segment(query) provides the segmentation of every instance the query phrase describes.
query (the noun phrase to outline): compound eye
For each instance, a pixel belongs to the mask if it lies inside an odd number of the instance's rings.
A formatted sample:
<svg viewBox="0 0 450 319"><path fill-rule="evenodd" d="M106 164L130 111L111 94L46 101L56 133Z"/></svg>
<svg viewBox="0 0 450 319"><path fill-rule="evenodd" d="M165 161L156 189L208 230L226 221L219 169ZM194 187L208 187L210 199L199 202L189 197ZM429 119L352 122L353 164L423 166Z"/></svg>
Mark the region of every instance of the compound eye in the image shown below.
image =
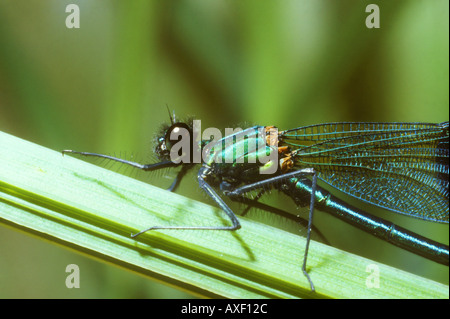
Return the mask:
<svg viewBox="0 0 450 319"><path fill-rule="evenodd" d="M165 151L166 149L165 139L164 137L160 137L158 140L158 144L161 151Z"/></svg>
<svg viewBox="0 0 450 319"><path fill-rule="evenodd" d="M171 149L173 145L182 140L187 141L191 141L191 130L187 124L180 122L172 125L167 131L165 138L165 144L167 149L169 150Z"/></svg>

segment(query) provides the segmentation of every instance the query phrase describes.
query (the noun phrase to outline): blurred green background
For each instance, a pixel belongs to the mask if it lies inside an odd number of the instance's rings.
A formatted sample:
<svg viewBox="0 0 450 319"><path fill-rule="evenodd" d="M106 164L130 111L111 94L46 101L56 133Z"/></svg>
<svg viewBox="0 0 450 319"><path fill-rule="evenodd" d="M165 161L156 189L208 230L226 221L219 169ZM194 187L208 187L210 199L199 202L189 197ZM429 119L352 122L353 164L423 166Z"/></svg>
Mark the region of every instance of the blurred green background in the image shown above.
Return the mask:
<svg viewBox="0 0 450 319"><path fill-rule="evenodd" d="M350 0L256 1L208 1L204 0L162 1L0 0L0 130L56 150L71 149L103 153L134 154L144 162L151 162L151 143L161 123L168 122L167 105L181 118L192 115L201 120L203 127L236 127L246 123L277 126L282 129L330 121L408 121L441 122L449 119L449 5L447 0L354 1ZM7 228L0 225L0 298L182 298L190 295ZM448 284L448 268L403 251L319 212L314 222L333 246ZM363 208L434 239L448 243L448 225L438 225L401 216L359 204ZM366 7L370 2L380 5L381 29L369 29L365 27ZM186 196L211 203L198 189L192 173L183 182L178 192ZM65 288L66 266L73 263L80 266L81 289ZM80 29L69 29L65 27L66 5L78 4L81 12ZM296 214L304 212L274 193L272 203ZM165 176L143 177L137 176L163 188L171 184ZM265 222L271 223L271 216L264 216Z"/></svg>

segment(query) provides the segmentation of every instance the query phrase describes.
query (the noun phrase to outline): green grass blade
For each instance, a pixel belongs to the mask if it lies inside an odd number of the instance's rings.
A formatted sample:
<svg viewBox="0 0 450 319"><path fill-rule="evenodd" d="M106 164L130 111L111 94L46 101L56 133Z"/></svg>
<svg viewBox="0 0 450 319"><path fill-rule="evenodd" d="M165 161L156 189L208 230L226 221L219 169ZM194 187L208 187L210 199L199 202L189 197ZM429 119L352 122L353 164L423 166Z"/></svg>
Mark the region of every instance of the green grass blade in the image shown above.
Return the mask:
<svg viewBox="0 0 450 319"><path fill-rule="evenodd" d="M151 225L220 225L228 222L222 212L218 209L104 169L60 153L0 132L0 223L26 232L152 278L206 297L251 298L287 298L310 297L349 298L449 298L449 287L378 263L381 284L379 288L367 288L366 281L369 275L365 268L375 262L314 242L311 245L308 263L309 272L316 286L317 293L311 293L307 282L300 269L303 255L304 239L287 232L240 217L242 228L237 232L186 230L166 230L150 231L134 240L129 235Z"/></svg>

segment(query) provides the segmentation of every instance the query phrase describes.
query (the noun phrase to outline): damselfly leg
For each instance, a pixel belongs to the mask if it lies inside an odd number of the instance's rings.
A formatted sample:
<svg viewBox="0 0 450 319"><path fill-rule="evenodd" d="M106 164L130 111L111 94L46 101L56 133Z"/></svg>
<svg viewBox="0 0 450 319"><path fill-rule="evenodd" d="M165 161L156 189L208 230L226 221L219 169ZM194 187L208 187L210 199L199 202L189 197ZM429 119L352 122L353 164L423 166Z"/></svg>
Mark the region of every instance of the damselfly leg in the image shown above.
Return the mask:
<svg viewBox="0 0 450 319"><path fill-rule="evenodd" d="M148 231L158 229L166 229L203 230L222 230L233 231L239 229L241 226L237 217L234 213L228 206L214 190L205 180L208 173L208 168L204 167L200 167L197 178L199 183L200 188L204 190L219 206L226 214L232 222L232 226L153 226L131 235L134 238Z"/></svg>
<svg viewBox="0 0 450 319"><path fill-rule="evenodd" d="M103 154L94 153L86 152L81 152L70 150L63 150L62 153L63 155L67 153L82 155L82 156L95 157L103 158L111 160L132 166L133 167L146 171L150 171L168 167L175 167L179 165L180 164L176 164L171 161L164 161L152 164L142 164L126 160Z"/></svg>
<svg viewBox="0 0 450 319"><path fill-rule="evenodd" d="M311 233L315 200L316 187L317 183L317 172L313 169L306 168L267 179L243 186L236 189L232 191L225 192L226 196L235 197L240 196L251 191L273 185L276 185L285 181L292 178L297 178L301 176L310 175L312 176L312 183L311 190L310 207L309 212L307 233L302 270L310 285L311 290L314 292L315 288L313 283L306 269L307 258L308 254L310 241L311 237Z"/></svg>

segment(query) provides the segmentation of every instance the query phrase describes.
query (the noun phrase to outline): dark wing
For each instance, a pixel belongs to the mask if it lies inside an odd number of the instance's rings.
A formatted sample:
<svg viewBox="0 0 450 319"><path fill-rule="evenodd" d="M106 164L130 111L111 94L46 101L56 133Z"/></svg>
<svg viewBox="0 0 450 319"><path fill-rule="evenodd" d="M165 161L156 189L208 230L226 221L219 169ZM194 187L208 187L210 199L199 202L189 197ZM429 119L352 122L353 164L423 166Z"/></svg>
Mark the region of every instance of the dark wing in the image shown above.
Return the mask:
<svg viewBox="0 0 450 319"><path fill-rule="evenodd" d="M449 122L439 124L417 123L332 123L309 126L280 132L279 146L288 145L292 148L295 164L294 169L309 167L317 169L319 178L340 190L359 199L392 211L428 220L449 223Z"/></svg>

